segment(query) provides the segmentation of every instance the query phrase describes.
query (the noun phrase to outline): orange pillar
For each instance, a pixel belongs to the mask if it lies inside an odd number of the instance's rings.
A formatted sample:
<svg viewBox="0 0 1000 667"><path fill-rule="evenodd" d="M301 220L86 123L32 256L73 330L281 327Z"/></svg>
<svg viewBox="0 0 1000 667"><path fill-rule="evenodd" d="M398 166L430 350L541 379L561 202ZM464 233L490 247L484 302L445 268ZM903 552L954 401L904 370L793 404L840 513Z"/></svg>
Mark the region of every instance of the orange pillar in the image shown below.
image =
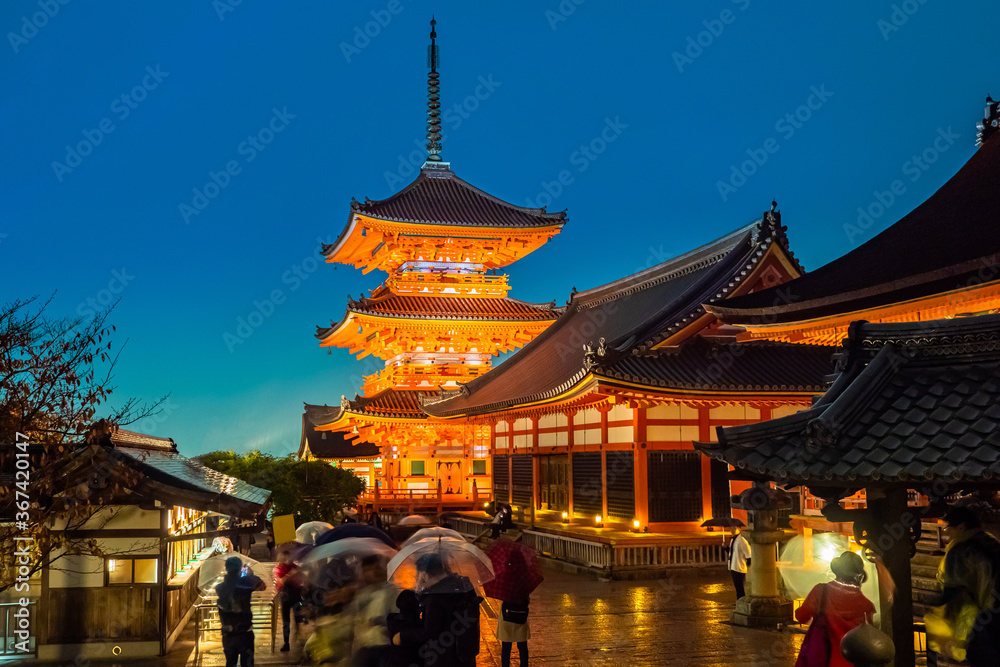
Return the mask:
<svg viewBox="0 0 1000 667"><path fill-rule="evenodd" d="M648 526L648 486L646 430L646 407L636 404L633 409L633 425L634 443L633 448L634 464L635 516L640 523L640 527Z"/></svg>
<svg viewBox="0 0 1000 667"><path fill-rule="evenodd" d="M539 469L540 465L538 453L538 442L539 434L538 417L529 417L532 425L531 438L532 439L530 451L532 452L532 507L533 511L540 508L539 499L540 495L539 480Z"/></svg>
<svg viewBox="0 0 1000 667"><path fill-rule="evenodd" d="M600 409L601 419L601 464L602 470L601 475L602 497L602 522L606 524L609 522L608 512L607 469L606 451L608 444L608 413L611 407L609 404L603 404Z"/></svg>
<svg viewBox="0 0 1000 667"><path fill-rule="evenodd" d="M574 515L573 471L573 456L574 434L574 419L575 411L570 411L565 413L567 420L567 426L568 430L567 439L567 456L568 460L567 471L568 512L568 516L571 520Z"/></svg>

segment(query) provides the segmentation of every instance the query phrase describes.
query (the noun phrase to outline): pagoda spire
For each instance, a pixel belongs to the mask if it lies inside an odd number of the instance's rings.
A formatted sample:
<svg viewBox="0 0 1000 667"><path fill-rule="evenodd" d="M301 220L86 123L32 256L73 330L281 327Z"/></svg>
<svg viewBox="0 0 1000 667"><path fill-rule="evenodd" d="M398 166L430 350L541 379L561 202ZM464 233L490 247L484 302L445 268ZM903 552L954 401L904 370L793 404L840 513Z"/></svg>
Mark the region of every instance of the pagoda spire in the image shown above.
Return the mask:
<svg viewBox="0 0 1000 667"><path fill-rule="evenodd" d="M432 15L430 36L431 41L428 47L428 66L430 70L428 77L427 145L428 154L427 162L442 162L441 153L441 131L439 85L439 74L437 70L439 63L439 54L438 47L435 42L436 36L436 21Z"/></svg>

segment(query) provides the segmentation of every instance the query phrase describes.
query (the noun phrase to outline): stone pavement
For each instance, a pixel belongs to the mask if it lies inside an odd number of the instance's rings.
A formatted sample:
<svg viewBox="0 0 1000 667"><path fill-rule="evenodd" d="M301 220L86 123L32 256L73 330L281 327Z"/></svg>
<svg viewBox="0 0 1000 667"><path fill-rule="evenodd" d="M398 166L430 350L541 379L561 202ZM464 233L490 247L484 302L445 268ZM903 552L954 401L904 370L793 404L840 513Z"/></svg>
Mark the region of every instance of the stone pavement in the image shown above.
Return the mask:
<svg viewBox="0 0 1000 667"><path fill-rule="evenodd" d="M531 664L570 667L673 665L688 667L792 667L802 638L802 633L753 630L728 624L735 597L726 570L689 568L673 571L661 580L599 582L592 576L545 570L546 580L532 596L530 622L532 637L529 643ZM214 667L225 664L218 646L206 645L195 660L193 625L189 625L169 657L117 664L138 667ZM494 635L499 604L491 599L483 610L481 652L476 664L480 667L500 666L500 646ZM302 641L296 642L294 633L292 653L270 652L269 637L259 635L255 658L258 665L300 664ZM516 647L511 663L518 665Z"/></svg>

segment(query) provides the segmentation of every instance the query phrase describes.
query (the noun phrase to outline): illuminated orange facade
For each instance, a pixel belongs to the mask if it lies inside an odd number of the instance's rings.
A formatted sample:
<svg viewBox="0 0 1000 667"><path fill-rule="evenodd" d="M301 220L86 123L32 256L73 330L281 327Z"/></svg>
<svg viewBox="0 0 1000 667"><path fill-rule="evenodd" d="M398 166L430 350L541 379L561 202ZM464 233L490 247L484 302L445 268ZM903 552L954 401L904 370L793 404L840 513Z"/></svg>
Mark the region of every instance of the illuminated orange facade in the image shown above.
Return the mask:
<svg viewBox="0 0 1000 667"><path fill-rule="evenodd" d="M346 348L360 359L371 355L385 364L365 378L361 394L311 424L318 431L343 432L347 441L377 445L380 457L347 458L340 463L367 478L372 496L377 485L382 506L399 497L438 500L453 507L488 495L491 486L488 462L489 427L443 423L429 418L422 409L422 400L440 390L455 389L489 371L493 357L519 348L545 330L562 312L553 304L528 303L510 298L507 276L494 273L546 243L565 224L565 214L513 206L490 196L457 177L446 162L427 162L414 182L387 200L353 202L349 222L340 237L323 251L327 261L350 265L367 272L378 268L389 273L387 280L367 297L350 301L342 320L316 333L321 346Z"/></svg>
<svg viewBox="0 0 1000 667"><path fill-rule="evenodd" d="M693 441L712 441L716 427L748 424L788 415L808 407L832 370L832 348L826 346L736 342L739 329L721 324L703 307L784 283L803 274L789 249L778 211L771 209L759 221L676 258L601 287L574 293L557 322L489 374L422 402L423 409L438 419L488 428L495 498L528 512L533 510L575 525L594 526L595 522L641 530L697 530L705 519L730 516L730 496L742 487L730 485L728 468L695 452Z"/></svg>

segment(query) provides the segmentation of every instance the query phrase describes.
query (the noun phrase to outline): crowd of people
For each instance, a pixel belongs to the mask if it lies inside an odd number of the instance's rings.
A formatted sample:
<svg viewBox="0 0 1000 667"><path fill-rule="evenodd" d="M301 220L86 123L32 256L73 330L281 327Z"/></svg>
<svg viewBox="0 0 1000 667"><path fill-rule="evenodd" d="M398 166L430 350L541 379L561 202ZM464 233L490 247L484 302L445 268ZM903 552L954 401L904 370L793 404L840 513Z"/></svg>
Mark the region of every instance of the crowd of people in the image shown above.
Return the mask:
<svg viewBox="0 0 1000 667"><path fill-rule="evenodd" d="M316 563L303 563L303 555L309 553L308 545L293 543L278 546L273 576L277 603L280 607L283 652L289 651L293 630L297 639L305 638L304 653L312 663L342 667L473 667L480 650L480 590L469 578L451 570L447 561L435 552L421 554L415 563L415 586L401 591L387 574L387 556L375 554L324 559ZM251 627L250 598L253 591L263 589L265 583L248 571L240 557L227 560L227 577L216 587L227 667L253 667L253 634ZM522 667L527 666L527 594L522 599L503 600L498 635L503 645L503 667L509 667L512 643L517 643Z"/></svg>

